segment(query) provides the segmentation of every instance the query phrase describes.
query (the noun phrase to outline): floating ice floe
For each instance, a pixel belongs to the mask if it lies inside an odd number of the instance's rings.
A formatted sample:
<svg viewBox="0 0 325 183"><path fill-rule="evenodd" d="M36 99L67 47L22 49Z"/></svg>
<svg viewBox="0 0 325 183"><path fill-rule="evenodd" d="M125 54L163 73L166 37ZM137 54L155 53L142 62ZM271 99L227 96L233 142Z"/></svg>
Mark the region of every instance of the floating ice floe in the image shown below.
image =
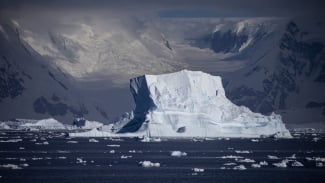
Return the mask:
<svg viewBox="0 0 325 183"><path fill-rule="evenodd" d="M152 167L160 167L160 163L154 163L150 161L140 161L139 164L143 167L147 168Z"/></svg>
<svg viewBox="0 0 325 183"><path fill-rule="evenodd" d="M283 168L287 168L287 166L288 160L284 159L286 160L281 160L283 161L276 163L274 163L272 164L276 167Z"/></svg>
<svg viewBox="0 0 325 183"><path fill-rule="evenodd" d="M325 163L320 162L316 162L316 167L323 168L321 167L325 167Z"/></svg>
<svg viewBox="0 0 325 183"><path fill-rule="evenodd" d="M320 139L321 138L315 137L311 140L314 142L318 142Z"/></svg>
<svg viewBox="0 0 325 183"><path fill-rule="evenodd" d="M251 142L259 142L259 140L257 139L251 139Z"/></svg>
<svg viewBox="0 0 325 183"><path fill-rule="evenodd" d="M91 142L96 143L100 141L97 140L92 138L88 140L90 141L88 142Z"/></svg>
<svg viewBox="0 0 325 183"><path fill-rule="evenodd" d="M245 150L236 150L235 152L239 154L246 154L251 153L251 151Z"/></svg>
<svg viewBox="0 0 325 183"><path fill-rule="evenodd" d="M60 156L60 157L57 158L59 159L66 159L68 158L64 156Z"/></svg>
<svg viewBox="0 0 325 183"><path fill-rule="evenodd" d="M227 155L225 156L220 157L223 159L236 159L245 158L241 156Z"/></svg>
<svg viewBox="0 0 325 183"><path fill-rule="evenodd" d="M197 173L203 172L206 171L202 168L193 168L192 170Z"/></svg>
<svg viewBox="0 0 325 183"><path fill-rule="evenodd" d="M78 143L78 141L68 141L65 143Z"/></svg>
<svg viewBox="0 0 325 183"><path fill-rule="evenodd" d="M171 154L171 156L176 157L188 156L187 155L187 153L186 152L176 151L172 151Z"/></svg>
<svg viewBox="0 0 325 183"><path fill-rule="evenodd" d="M44 158L40 157L33 157L32 159L33 161L38 160L42 160Z"/></svg>
<svg viewBox="0 0 325 183"><path fill-rule="evenodd" d="M13 169L23 169L19 166L14 164L7 164L3 165L0 165L0 168L4 168Z"/></svg>
<svg viewBox="0 0 325 183"><path fill-rule="evenodd" d="M231 162L227 163L225 163L222 165L229 166L233 166L238 164Z"/></svg>
<svg viewBox="0 0 325 183"><path fill-rule="evenodd" d="M19 165L22 167L28 167L30 165L26 163L24 163Z"/></svg>
<svg viewBox="0 0 325 183"><path fill-rule="evenodd" d="M240 159L236 160L237 162L244 163L255 163L255 160L247 158L243 159Z"/></svg>
<svg viewBox="0 0 325 183"><path fill-rule="evenodd" d="M46 140L45 142L40 142L34 144L38 145L49 145L49 144Z"/></svg>
<svg viewBox="0 0 325 183"><path fill-rule="evenodd" d="M60 153L70 153L70 151L62 150L58 150L55 152Z"/></svg>
<svg viewBox="0 0 325 183"><path fill-rule="evenodd" d="M301 162L297 161L295 161L290 165L293 167L303 167L304 166Z"/></svg>
<svg viewBox="0 0 325 183"><path fill-rule="evenodd" d="M258 163L262 166L267 166L268 164L269 163L265 161L261 161Z"/></svg>
<svg viewBox="0 0 325 183"><path fill-rule="evenodd" d="M128 155L130 156L124 155L123 155L119 158L124 159L132 158L132 156Z"/></svg>
<svg viewBox="0 0 325 183"><path fill-rule="evenodd" d="M115 150L110 150L109 153L114 154L115 152Z"/></svg>
<svg viewBox="0 0 325 183"><path fill-rule="evenodd" d="M19 150L25 150L25 148L23 147L19 147Z"/></svg>
<svg viewBox="0 0 325 183"><path fill-rule="evenodd" d="M250 167L255 168L261 168L261 165L259 164L254 164L256 163L250 165L252 166Z"/></svg>
<svg viewBox="0 0 325 183"><path fill-rule="evenodd" d="M105 146L109 147L120 147L120 145L116 144L109 144Z"/></svg>
<svg viewBox="0 0 325 183"><path fill-rule="evenodd" d="M86 164L88 162L86 161L81 158L76 158L76 163L79 164Z"/></svg>
<svg viewBox="0 0 325 183"><path fill-rule="evenodd" d="M286 158L292 159L296 159L296 154L291 155L293 156L288 157Z"/></svg>
<svg viewBox="0 0 325 183"><path fill-rule="evenodd" d="M268 159L279 159L277 156L271 155L267 155Z"/></svg>
<svg viewBox="0 0 325 183"><path fill-rule="evenodd" d="M25 162L27 160L24 158L20 158L20 162L21 161Z"/></svg>
<svg viewBox="0 0 325 183"><path fill-rule="evenodd" d="M325 162L325 158L323 157L306 157L306 160L311 161L321 162Z"/></svg>
<svg viewBox="0 0 325 183"><path fill-rule="evenodd" d="M233 170L246 170L246 167L243 165L240 165L233 167Z"/></svg>
<svg viewBox="0 0 325 183"><path fill-rule="evenodd" d="M9 143L13 143L20 142L23 140L21 139L11 139L7 140L0 140L0 142Z"/></svg>
<svg viewBox="0 0 325 183"><path fill-rule="evenodd" d="M58 121L52 118L48 118L50 119L44 119L33 122L23 123L25 124L20 125L20 128L24 129L28 129L39 130L37 129L46 130L63 130L67 127Z"/></svg>

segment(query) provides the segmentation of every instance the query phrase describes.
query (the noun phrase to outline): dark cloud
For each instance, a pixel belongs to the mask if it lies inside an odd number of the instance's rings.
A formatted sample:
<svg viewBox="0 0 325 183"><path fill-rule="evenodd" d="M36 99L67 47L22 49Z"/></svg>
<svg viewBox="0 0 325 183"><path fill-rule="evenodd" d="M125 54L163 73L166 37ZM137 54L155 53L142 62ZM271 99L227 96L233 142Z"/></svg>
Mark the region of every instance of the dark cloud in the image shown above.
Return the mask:
<svg viewBox="0 0 325 183"><path fill-rule="evenodd" d="M169 0L162 1L148 0L130 1L132 0L59 0L55 1L33 0L2 0L0 3L1 11L6 11L8 10L17 12L21 11L23 12L29 9L34 11L31 12L37 14L40 9L51 11L64 11L79 10L83 11L96 10L109 11L117 13L134 14L153 13L171 16L173 15L178 16L215 16L219 17L234 16L304 16L324 16L325 2L322 0L246 0Z"/></svg>

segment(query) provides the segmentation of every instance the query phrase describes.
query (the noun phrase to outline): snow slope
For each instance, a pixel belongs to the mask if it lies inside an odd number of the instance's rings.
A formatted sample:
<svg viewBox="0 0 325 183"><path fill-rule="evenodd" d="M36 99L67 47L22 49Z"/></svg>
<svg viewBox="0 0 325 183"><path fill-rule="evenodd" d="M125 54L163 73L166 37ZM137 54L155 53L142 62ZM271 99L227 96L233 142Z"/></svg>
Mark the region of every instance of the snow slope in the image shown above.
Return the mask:
<svg viewBox="0 0 325 183"><path fill-rule="evenodd" d="M178 72L159 75L146 75L131 79L130 86L136 105L130 120L118 130L120 135L126 133L145 134L151 137L256 137L276 135L279 137L292 137L286 128L279 115L274 114L267 116L251 112L247 107L241 106L237 106L227 99L222 83L221 77L208 74L198 71L193 71L183 70ZM85 136L81 134L72 134L72 136ZM118 122L116 128L121 126ZM123 123L125 123L125 119L122 119Z"/></svg>

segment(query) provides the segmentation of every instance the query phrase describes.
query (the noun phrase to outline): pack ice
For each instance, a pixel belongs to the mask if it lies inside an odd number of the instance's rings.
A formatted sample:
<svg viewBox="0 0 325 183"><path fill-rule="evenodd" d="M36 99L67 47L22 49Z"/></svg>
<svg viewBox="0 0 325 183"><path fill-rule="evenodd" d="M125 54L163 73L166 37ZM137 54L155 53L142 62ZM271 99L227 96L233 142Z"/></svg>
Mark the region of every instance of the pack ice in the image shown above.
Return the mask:
<svg viewBox="0 0 325 183"><path fill-rule="evenodd" d="M269 116L265 116L261 114L253 112L246 107L233 104L226 96L221 77L212 75L198 71L193 71L183 70L178 72L159 75L146 75L134 78L130 80L130 87L136 106L132 113L119 120L113 127L115 131L115 135L121 135L142 134L151 137L250 137L273 136L282 138L291 137L282 120L281 116L273 113ZM105 134L105 132L95 131L98 133ZM81 137L87 134L80 134Z"/></svg>

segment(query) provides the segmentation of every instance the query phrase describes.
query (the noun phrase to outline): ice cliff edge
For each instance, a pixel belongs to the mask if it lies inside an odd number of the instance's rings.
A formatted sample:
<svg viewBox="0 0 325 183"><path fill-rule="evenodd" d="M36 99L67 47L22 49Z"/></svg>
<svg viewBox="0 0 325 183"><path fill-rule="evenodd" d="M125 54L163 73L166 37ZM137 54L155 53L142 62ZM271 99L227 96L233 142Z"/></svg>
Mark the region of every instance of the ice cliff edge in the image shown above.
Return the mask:
<svg viewBox="0 0 325 183"><path fill-rule="evenodd" d="M264 136L291 137L282 120L280 115L274 114L267 116L253 112L246 107L233 104L226 96L222 83L221 77L212 75L198 71L183 70L178 72L159 75L146 75L134 78L130 80L130 87L136 106L132 114L127 118L123 118L113 126L119 134L126 133L131 133L146 134L152 137L259 137Z"/></svg>

